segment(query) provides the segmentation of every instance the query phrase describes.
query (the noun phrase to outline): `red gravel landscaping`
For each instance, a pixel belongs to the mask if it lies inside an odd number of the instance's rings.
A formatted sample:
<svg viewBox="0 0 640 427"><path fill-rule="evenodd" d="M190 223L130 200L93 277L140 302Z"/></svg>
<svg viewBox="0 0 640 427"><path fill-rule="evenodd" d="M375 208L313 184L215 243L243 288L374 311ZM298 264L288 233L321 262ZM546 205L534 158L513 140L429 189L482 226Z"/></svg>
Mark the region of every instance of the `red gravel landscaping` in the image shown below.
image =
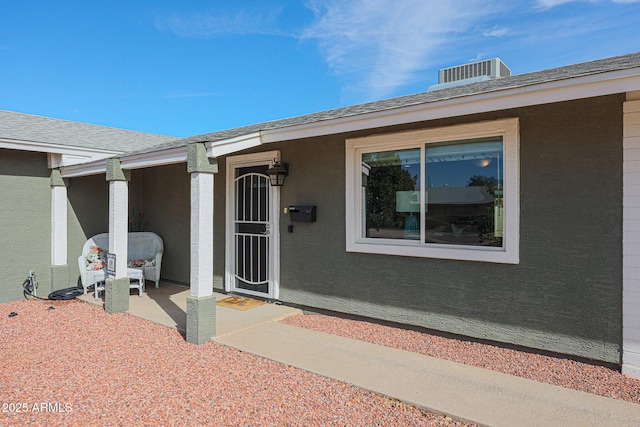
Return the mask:
<svg viewBox="0 0 640 427"><path fill-rule="evenodd" d="M211 342L199 346L187 343L176 330L149 322L125 313L107 315L102 308L78 301L52 301L24 300L0 305L0 351L2 366L0 370L0 426L95 426L196 426L200 425L249 426L453 426L468 425L437 414L430 414L388 398L346 384L248 354ZM292 322L304 323L306 317L319 321L317 316L297 316Z"/></svg>
<svg viewBox="0 0 640 427"><path fill-rule="evenodd" d="M416 331L403 329L367 322L322 315L295 315L282 320L283 323L386 346L492 370L541 382L635 403L640 403L640 380L624 376L617 370L563 358L559 358L494 346L476 342L442 337Z"/></svg>

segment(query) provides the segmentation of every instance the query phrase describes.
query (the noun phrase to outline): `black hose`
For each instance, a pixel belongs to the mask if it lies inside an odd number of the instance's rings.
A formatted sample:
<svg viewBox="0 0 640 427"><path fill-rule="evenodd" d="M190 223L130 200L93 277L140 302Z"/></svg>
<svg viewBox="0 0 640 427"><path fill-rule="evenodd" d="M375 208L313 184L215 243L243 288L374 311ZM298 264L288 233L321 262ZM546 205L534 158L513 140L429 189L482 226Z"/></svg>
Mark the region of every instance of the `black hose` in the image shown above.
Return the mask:
<svg viewBox="0 0 640 427"><path fill-rule="evenodd" d="M83 289L80 287L71 287L54 291L49 294L48 297L49 300L70 300L84 293Z"/></svg>
<svg viewBox="0 0 640 427"><path fill-rule="evenodd" d="M42 300L70 300L84 293L83 289L80 287L74 287L66 288L54 291L49 294L47 298L43 298L32 294L33 291L32 286L29 286L31 280L27 279L23 284L23 293L26 298L30 297L35 298Z"/></svg>

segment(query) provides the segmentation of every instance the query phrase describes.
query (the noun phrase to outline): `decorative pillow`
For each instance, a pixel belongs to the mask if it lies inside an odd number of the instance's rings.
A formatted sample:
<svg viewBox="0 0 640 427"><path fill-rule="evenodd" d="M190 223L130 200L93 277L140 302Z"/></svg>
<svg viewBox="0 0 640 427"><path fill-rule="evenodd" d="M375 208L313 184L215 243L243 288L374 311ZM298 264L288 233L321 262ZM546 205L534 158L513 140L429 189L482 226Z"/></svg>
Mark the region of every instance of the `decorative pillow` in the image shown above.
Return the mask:
<svg viewBox="0 0 640 427"><path fill-rule="evenodd" d="M133 260L129 260L128 263L128 267L133 268L148 267L155 266L155 259L151 258L153 259L148 259L144 260L144 259Z"/></svg>
<svg viewBox="0 0 640 427"><path fill-rule="evenodd" d="M107 251L103 250L96 246L91 246L87 254L86 259L89 264L87 267L87 270L99 270L105 267L106 263L106 257Z"/></svg>
<svg viewBox="0 0 640 427"><path fill-rule="evenodd" d="M96 271L100 270L104 268L106 264L103 262L92 262L94 263L89 263L87 266L87 271Z"/></svg>

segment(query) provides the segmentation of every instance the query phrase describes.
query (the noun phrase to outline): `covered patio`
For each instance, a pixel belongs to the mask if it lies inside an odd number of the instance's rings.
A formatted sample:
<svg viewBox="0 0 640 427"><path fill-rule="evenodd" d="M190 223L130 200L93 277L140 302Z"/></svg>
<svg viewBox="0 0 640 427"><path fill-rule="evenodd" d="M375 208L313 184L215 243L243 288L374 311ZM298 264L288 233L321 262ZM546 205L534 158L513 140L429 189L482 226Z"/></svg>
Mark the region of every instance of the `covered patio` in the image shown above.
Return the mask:
<svg viewBox="0 0 640 427"><path fill-rule="evenodd" d="M145 291L140 298L136 290L131 290L129 298L129 313L137 317L145 319L155 323L177 329L181 333L186 333L187 323L187 301L190 291L188 287L162 281L158 289L153 286L146 286ZM216 336L223 336L253 327L262 323L279 320L292 315L301 313L301 310L274 303L265 302L265 303L246 310L242 310L218 305L215 310L216 320ZM84 295L80 295L79 299L88 303L100 306L104 306L104 292L96 301L92 291ZM217 301L230 297L231 295L214 292L214 296Z"/></svg>

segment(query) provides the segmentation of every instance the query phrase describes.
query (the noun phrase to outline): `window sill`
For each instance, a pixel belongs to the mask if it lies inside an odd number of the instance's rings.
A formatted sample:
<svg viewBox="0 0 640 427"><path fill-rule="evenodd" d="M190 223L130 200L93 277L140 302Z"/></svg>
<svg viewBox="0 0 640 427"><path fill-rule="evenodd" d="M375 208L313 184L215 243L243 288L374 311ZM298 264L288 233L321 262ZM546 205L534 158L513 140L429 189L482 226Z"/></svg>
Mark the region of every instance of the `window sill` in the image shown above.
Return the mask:
<svg viewBox="0 0 640 427"><path fill-rule="evenodd" d="M354 242L347 242L346 251L350 252L426 258L458 260L510 264L519 264L519 255L517 250L508 250L504 247L500 248L492 247L474 247L458 245L421 245L415 241L394 241L375 239L375 243L368 240L362 240Z"/></svg>

